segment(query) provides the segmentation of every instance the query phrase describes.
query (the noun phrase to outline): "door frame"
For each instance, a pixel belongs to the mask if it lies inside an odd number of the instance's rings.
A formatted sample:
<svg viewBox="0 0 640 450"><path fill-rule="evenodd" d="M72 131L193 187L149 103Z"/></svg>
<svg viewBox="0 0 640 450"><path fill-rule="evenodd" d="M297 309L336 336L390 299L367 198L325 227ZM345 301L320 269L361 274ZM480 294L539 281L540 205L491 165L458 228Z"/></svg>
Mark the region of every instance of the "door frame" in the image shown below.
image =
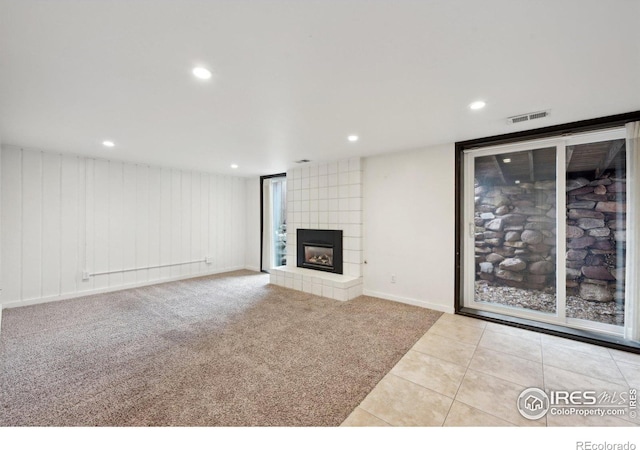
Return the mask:
<svg viewBox="0 0 640 450"><path fill-rule="evenodd" d="M465 192L472 192L475 169L474 163L476 158L486 156L497 156L507 153L511 154L519 152L551 147L555 148L556 156L556 179L560 178L557 173L557 168L564 166L564 156L565 144L563 139L554 138L554 139L533 140L520 143L495 146L490 146L465 151ZM566 294L563 290L564 283L563 279L566 275L566 270L560 264L556 264L556 314L523 309L502 305L478 304L476 309L499 313L513 310L514 315L534 320L538 320L561 324L565 324L566 300ZM470 228L464 240L467 251L466 253L464 244L462 250L464 267L468 270L475 265L475 252L468 251L474 249L474 238L471 232L475 208L473 196L469 195L466 199L463 212L463 220ZM475 277L475 273L468 275L466 283L463 279L463 306L472 309ZM560 180L562 185L556 183L556 207L559 212L563 209L565 201L564 196L559 193L564 191L564 180ZM556 237L565 235L566 223L556 220ZM565 244L564 239L557 239L556 246L557 254L563 253Z"/></svg>
<svg viewBox="0 0 640 450"><path fill-rule="evenodd" d="M263 243L264 223L264 180L274 178L286 178L287 176L286 172L282 173L260 176L260 272L268 273L263 267L263 249L264 241Z"/></svg>

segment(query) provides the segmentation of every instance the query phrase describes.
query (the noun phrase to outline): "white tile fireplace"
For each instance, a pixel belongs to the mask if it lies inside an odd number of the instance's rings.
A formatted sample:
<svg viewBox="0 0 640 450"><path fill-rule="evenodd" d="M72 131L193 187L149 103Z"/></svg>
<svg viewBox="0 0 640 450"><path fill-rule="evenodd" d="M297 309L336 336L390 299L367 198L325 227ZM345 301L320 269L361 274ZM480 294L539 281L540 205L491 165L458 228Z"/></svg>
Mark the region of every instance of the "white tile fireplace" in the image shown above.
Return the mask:
<svg viewBox="0 0 640 450"><path fill-rule="evenodd" d="M310 164L287 171L287 264L271 270L270 283L338 300L349 300L362 294L362 174L360 158L352 158L329 163ZM343 237L343 273L339 274L305 268L297 267L297 229L326 230L341 230Z"/></svg>

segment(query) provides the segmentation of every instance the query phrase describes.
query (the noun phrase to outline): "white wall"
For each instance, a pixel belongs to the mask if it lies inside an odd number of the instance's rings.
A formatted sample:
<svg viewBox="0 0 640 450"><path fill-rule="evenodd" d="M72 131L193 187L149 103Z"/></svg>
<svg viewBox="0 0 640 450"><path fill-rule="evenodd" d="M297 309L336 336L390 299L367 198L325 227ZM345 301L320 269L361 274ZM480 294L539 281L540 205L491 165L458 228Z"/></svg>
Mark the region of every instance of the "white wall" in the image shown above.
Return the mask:
<svg viewBox="0 0 640 450"><path fill-rule="evenodd" d="M16 306L157 282L237 269L245 267L245 179L158 167L6 147L2 151L2 267L3 306ZM87 281L82 281L82 272L86 270L93 273L202 260L207 256L213 257L213 264L198 263L93 276Z"/></svg>
<svg viewBox="0 0 640 450"><path fill-rule="evenodd" d="M246 198L246 238L245 268L249 270L260 271L260 229L261 225L260 208L260 177L247 178L245 182Z"/></svg>
<svg viewBox="0 0 640 450"><path fill-rule="evenodd" d="M419 305L446 312L454 312L454 271L455 215L454 146L450 144L417 151L386 154L363 159L364 245L364 294ZM396 278L396 283L390 282L393 274Z"/></svg>

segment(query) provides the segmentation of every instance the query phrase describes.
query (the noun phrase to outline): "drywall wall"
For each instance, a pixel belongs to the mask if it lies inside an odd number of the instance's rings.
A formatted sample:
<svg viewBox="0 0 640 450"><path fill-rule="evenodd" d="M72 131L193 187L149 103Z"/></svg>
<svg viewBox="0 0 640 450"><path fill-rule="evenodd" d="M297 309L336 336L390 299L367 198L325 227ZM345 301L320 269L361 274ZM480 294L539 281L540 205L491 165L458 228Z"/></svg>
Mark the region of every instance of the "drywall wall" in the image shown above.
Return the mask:
<svg viewBox="0 0 640 450"><path fill-rule="evenodd" d="M2 150L2 259L5 269L2 274L3 306L17 306L105 291L244 268L245 264L245 178L240 178L81 157L4 146ZM83 271L94 273L116 271L109 274L92 276L83 281ZM205 257L212 257L210 265L204 262ZM166 267L145 269L159 264ZM201 261L188 264L172 265L191 261Z"/></svg>
<svg viewBox="0 0 640 450"><path fill-rule="evenodd" d="M249 270L260 271L260 228L261 224L260 209L260 181L259 177L246 178L245 184L246 198L245 202L246 206L246 233L245 244L246 248L245 257L245 268Z"/></svg>
<svg viewBox="0 0 640 450"><path fill-rule="evenodd" d="M446 312L454 312L454 262L455 218L454 145L450 144L415 151L392 153L365 158L363 162L364 260L364 294L423 306Z"/></svg>

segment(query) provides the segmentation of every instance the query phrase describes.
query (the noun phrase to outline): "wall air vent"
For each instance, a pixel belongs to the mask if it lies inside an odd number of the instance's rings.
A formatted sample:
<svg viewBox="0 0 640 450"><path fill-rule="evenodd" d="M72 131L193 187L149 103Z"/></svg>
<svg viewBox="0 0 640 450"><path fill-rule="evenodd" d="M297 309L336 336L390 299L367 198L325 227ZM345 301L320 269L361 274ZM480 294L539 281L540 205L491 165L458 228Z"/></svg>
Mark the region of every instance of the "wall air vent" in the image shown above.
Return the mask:
<svg viewBox="0 0 640 450"><path fill-rule="evenodd" d="M544 118L549 115L549 111L538 111L540 112L535 112L511 117L507 118L507 123L512 124L538 119Z"/></svg>

